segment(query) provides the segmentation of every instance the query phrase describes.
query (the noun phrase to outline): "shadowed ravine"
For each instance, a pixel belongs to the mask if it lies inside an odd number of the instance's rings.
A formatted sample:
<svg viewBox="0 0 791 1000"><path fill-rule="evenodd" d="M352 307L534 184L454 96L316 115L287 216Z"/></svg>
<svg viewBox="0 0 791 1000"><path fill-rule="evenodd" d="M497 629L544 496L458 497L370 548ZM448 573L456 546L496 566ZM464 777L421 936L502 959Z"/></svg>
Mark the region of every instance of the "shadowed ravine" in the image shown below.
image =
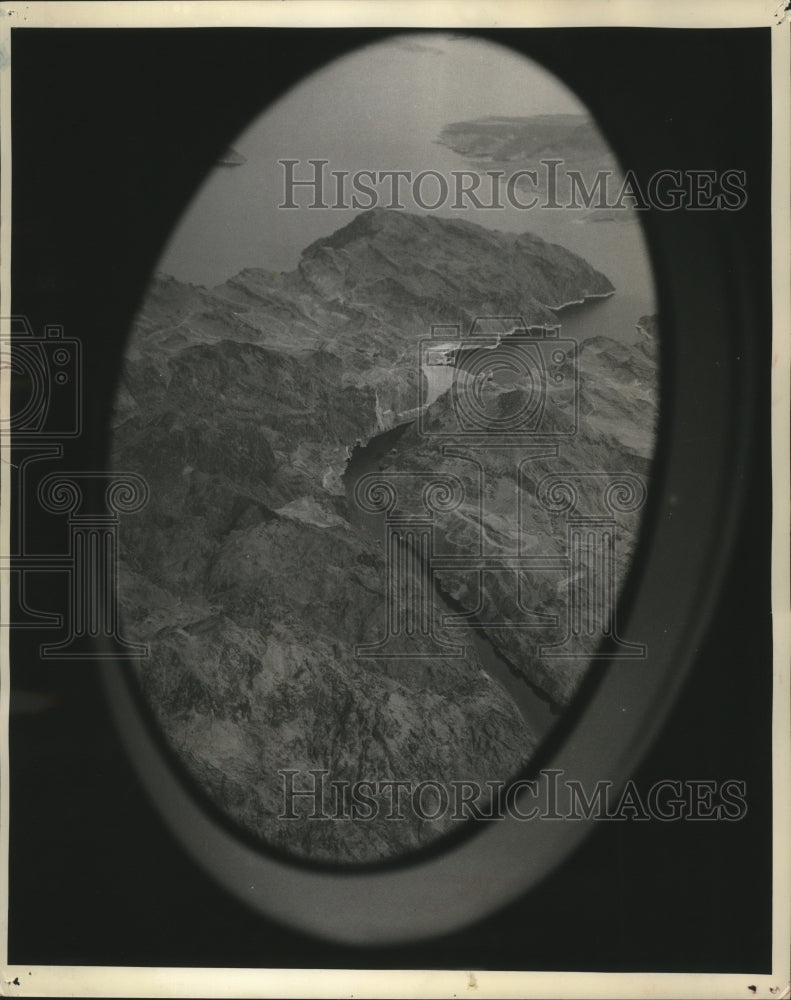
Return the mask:
<svg viewBox="0 0 791 1000"><path fill-rule="evenodd" d="M472 646L486 671L513 699L534 737L539 741L544 738L557 721L560 713L547 697L542 695L506 660L496 652L485 633L474 626L475 618L470 616L462 604L443 591L434 576L433 598L435 607L443 614L466 614L466 623L449 630L454 640L464 646ZM366 473L385 472L391 455L398 450L398 441L412 424L406 423L373 437L365 446L356 446L347 465L344 480L349 506L350 521L364 529L377 545L382 546L384 535L384 514L366 513L356 502L354 496L355 485Z"/></svg>

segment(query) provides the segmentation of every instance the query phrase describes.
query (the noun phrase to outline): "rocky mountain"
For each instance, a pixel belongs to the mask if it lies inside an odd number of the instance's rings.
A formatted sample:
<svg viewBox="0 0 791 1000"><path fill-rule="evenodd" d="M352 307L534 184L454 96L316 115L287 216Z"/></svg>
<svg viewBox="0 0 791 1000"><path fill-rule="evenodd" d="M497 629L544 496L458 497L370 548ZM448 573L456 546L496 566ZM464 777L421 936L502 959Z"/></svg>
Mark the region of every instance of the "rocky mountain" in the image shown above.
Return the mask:
<svg viewBox="0 0 791 1000"><path fill-rule="evenodd" d="M296 271L280 275L250 268L212 291L163 277L154 280L130 339L116 405L113 466L145 475L151 489L150 505L122 524L120 596L127 634L151 646L136 672L147 702L179 760L210 798L247 832L292 854L318 860L363 862L396 856L430 843L455 823L446 812L433 821L407 808L402 821L387 820L387 798L373 819L310 821L311 801L296 802L299 820L282 820L284 770L298 771L295 788L310 786L310 770L326 770L328 781L496 781L513 777L532 756L538 735L471 645L464 656L436 656L436 640L459 644L459 630L440 621L450 605L438 598L429 630L394 637L384 658L356 656L357 647L382 638L388 599L410 601L421 565L413 560L392 596L382 538L356 507L348 460L389 428L406 425L396 451L378 472L448 474L471 486L464 503L436 525L437 545L461 553L481 529L504 549L514 543L513 496L519 486L534 548L560 551L564 526L535 504L529 481L515 482L513 466L494 448L484 458L490 496L475 508L469 462L446 454L443 435L420 435L418 423L452 433L457 419L451 392L441 392L430 406L423 405L426 376L419 344L434 324L459 324L464 331L480 316L518 316L530 327L558 328L557 306L614 291L608 280L578 256L533 236L498 233L467 223L375 209L305 250ZM544 459L529 475L567 470L648 471L656 410L656 361L648 343L629 348L599 337L585 344L579 358L579 432L564 450L561 464ZM518 628L485 631L493 648L559 706L568 703L589 661L584 656L559 670L536 654L536 636ZM527 578L531 609L558 611L566 585L557 575ZM452 606L471 611L482 601L469 577L444 570L438 584ZM483 605L516 622L512 596L495 573L486 581ZM519 381L486 386L495 407L517 408L530 386ZM568 417L569 394L555 393L544 417L560 426ZM624 573L637 524L630 523L619 555ZM329 788L323 800L328 814L338 811Z"/></svg>
<svg viewBox="0 0 791 1000"><path fill-rule="evenodd" d="M439 397L424 416L421 431L416 422L407 429L383 469L384 475L419 470L458 477L464 483L465 499L459 506L435 519L435 548L447 556L462 558L469 552L483 551L494 565L499 559L504 567L482 573L442 566L437 574L442 591L477 619L494 649L559 708L569 705L609 625L613 609L602 604L601 565L594 565L594 532L613 531L614 588L620 589L627 577L650 475L657 415L657 355L655 339L628 346L604 337L592 337L578 346L577 426L574 430L571 394L550 400L543 414L542 434L498 443L496 435L477 442L448 438L459 425L452 389ZM508 416L529 407L531 386L527 380L502 385L490 379L482 389L486 413ZM542 651L543 647L559 645L571 601L570 586L583 609L581 635L568 648ZM517 553L525 556L570 558L561 568L529 567L518 575L506 568L508 558ZM571 562L569 533L577 517L583 533L583 550L577 565ZM607 503L607 491L620 477L626 494L623 511ZM542 627L536 616L552 616L561 613L561 623ZM573 493L576 502L569 510L564 503ZM531 617L536 621L532 627L518 627ZM555 655L572 650L573 657Z"/></svg>
<svg viewBox="0 0 791 1000"><path fill-rule="evenodd" d="M659 330L658 315L644 315L639 318L636 324L636 330L646 338L645 343L651 344L656 342Z"/></svg>

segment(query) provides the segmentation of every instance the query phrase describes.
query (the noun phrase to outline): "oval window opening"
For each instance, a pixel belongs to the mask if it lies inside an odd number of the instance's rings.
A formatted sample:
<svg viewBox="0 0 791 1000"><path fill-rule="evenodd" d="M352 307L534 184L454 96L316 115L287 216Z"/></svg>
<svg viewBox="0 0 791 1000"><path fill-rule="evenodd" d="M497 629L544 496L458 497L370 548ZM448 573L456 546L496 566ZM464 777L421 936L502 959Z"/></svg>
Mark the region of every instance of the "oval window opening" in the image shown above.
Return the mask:
<svg viewBox="0 0 791 1000"><path fill-rule="evenodd" d="M433 33L398 36L349 54L306 80L259 116L221 157L172 235L130 337L115 409L113 465L145 477L152 498L144 511L123 523L119 590L127 634L150 649L132 671L136 710L153 722L157 751L206 813L227 824L231 836L278 861L353 870L425 859L509 806L508 785L545 759L596 662L643 659L646 640L617 615L649 492L659 410L659 337L652 271L640 219L614 153L580 100L546 70L502 47L470 37Z"/></svg>

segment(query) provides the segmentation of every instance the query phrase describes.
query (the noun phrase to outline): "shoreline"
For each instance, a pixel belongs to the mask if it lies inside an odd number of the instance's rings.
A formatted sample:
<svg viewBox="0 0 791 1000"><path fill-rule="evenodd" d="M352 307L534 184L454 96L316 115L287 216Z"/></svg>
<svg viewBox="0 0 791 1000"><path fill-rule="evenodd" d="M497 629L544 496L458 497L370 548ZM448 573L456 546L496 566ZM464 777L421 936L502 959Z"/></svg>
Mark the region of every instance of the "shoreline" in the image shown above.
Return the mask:
<svg viewBox="0 0 791 1000"><path fill-rule="evenodd" d="M613 288L612 291L601 293L591 293L578 300L572 300L556 306L546 306L554 312L559 312L571 306L576 306L583 305L593 299L605 299L610 298L616 294L617 289Z"/></svg>

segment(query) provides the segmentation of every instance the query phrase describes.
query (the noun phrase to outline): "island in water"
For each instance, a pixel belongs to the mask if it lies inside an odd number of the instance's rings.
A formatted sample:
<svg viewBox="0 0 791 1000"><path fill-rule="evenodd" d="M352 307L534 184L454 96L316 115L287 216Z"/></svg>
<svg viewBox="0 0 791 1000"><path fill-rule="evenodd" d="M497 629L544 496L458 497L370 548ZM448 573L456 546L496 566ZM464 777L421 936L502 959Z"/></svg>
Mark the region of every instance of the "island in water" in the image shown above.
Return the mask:
<svg viewBox="0 0 791 1000"><path fill-rule="evenodd" d="M516 185L522 204L530 204L533 196L542 204L553 208L560 206L576 213L575 222L630 223L636 220L635 209L643 196L632 197L629 187L624 188L625 176L598 127L590 116L583 114L542 114L522 117L490 116L447 124L440 132L437 142L463 156L478 169L484 171L499 170L507 178L522 170L531 174L519 176Z"/></svg>

